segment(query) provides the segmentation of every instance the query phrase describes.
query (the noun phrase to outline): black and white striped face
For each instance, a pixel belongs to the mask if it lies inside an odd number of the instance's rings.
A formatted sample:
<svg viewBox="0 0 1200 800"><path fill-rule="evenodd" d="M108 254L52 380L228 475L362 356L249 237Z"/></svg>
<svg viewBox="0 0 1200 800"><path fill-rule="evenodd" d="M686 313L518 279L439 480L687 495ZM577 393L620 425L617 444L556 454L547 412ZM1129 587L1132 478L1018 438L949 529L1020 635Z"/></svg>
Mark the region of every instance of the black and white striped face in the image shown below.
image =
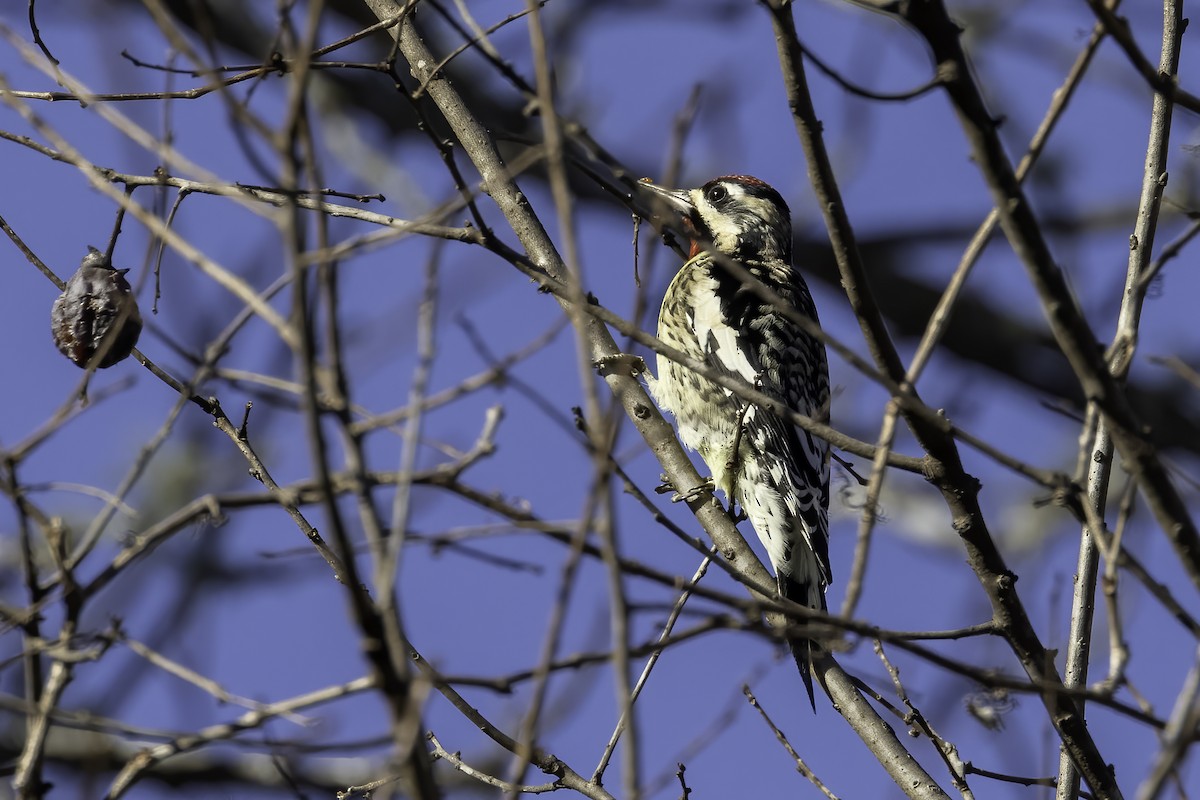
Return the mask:
<svg viewBox="0 0 1200 800"><path fill-rule="evenodd" d="M648 183L643 184L684 216L697 235L692 248L692 256L704 249L707 242L718 252L738 259L779 260L790 263L791 251L791 226L789 209L779 193L765 182L751 176L734 175L715 178L699 188L687 190L667 190Z"/></svg>

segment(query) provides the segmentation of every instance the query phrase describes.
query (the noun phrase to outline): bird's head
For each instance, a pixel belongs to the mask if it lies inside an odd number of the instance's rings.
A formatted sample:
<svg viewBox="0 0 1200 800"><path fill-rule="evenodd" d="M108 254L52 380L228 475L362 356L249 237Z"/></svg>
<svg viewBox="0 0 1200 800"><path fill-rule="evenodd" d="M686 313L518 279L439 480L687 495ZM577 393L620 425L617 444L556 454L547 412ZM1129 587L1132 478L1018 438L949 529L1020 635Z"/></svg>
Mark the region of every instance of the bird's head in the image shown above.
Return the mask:
<svg viewBox="0 0 1200 800"><path fill-rule="evenodd" d="M790 264L792 245L790 211L782 196L770 185L756 178L743 175L717 177L698 188L678 190L664 189L644 179L640 184L657 198L660 206L664 205L682 218L684 231L691 240L691 257L709 247L725 255L742 260L780 260Z"/></svg>

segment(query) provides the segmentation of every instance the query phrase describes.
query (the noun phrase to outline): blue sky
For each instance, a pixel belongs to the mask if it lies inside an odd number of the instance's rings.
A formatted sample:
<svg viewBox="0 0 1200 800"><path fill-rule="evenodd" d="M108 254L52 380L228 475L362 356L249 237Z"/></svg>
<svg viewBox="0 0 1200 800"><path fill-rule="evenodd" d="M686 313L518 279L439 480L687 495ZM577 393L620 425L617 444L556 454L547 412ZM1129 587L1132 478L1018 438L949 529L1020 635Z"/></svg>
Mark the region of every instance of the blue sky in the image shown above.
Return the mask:
<svg viewBox="0 0 1200 800"><path fill-rule="evenodd" d="M752 173L774 184L790 202L797 230L818 237L822 230L783 91L768 18L752 3L723 18L669 4L663 12L599 11L557 59L560 107L630 165L662 164L674 117L694 84L703 84L701 109L683 159L684 184L726 173ZM245 697L268 702L358 677L365 669L343 593L285 513L268 507L179 533L98 597L84 619L97 629L119 615L127 632ZM726 797L746 790L816 796L740 694L745 681L816 773L841 797L892 797L899 792L825 700L810 714L792 664L767 640L745 632L717 632L667 651L638 705L644 780L671 774L682 759L696 796ZM809 78L851 218L861 236L919 228L936 221L972 229L990 209L988 197L948 103L937 92L907 103L878 104L852 98L813 69ZM1083 218L1128 210L1128 221L1051 242L1100 338L1111 336L1142 171L1151 95L1108 42L1063 121L1031 194L1040 213L1069 210ZM416 648L448 674L499 674L531 667L544 636L567 549L531 532L512 532L474 542L482 552L539 566L539 573L501 568L455 552L412 545L398 581L407 630ZM990 612L934 489L912 475L892 475L858 618L895 629L948 628L985 621ZM489 405L505 406L495 454L469 469L463 479L555 521L577 518L592 473L580 442L511 384L473 394L427 416L419 463L431 467L474 443ZM104 503L73 484L114 491L176 401L168 388L130 360L93 378L91 403L20 466L40 508L82 531ZM343 320L354 400L377 414L405 404L416 359L416 313L430 241L411 237L342 262ZM450 243L441 250L435 391L487 368L456 320L467 317L497 355L513 352L552 327L562 312L510 266L479 248ZM993 36L965 38L1015 161L1093 23L1085 3L1014 3ZM1046 646L1064 647L1078 528L1061 509L1032 507L1039 490L964 447L966 467L984 481L983 508ZM919 385L925 400L978 436L1041 467L1072 470L1079 428L1023 387L941 352ZM0 448L15 447L72 397L83 374L56 353L46 328L56 289L7 244L0 330L16 345L0 350L0 375L7 376ZM72 168L4 140L0 215L65 279L87 249L107 243L116 209ZM337 190L387 195L373 210L411 218L452 196L452 186L426 139L394 140L374 121L318 103L323 175ZM93 575L119 550L121 539L202 492L257 489L238 453L197 408L189 406L127 502L138 515L118 515L82 574ZM912 698L968 762L997 771L1040 776L1056 772L1057 748L1038 700L1021 696L1004 732L985 731L962 707L975 685L891 650ZM164 79L121 58L123 48L148 61L165 60L168 46L140 8L39 3L42 33L67 70L94 91L155 91ZM188 364L173 345L198 353L241 307L173 252L163 259L160 311L153 315L146 229L128 219L113 260L130 271L147 324L140 347L173 375L187 375ZM881 91L902 91L928 79L931 65L915 33L846 3L796 3L803 41L848 78ZM62 704L174 731L227 721L239 713L116 648L99 664L79 670ZM260 291L287 269L277 231L225 199L194 195L173 223L177 232ZM1160 716L1166 714L1195 655L1195 643L1133 580L1123 580L1121 599L1134 683ZM540 743L589 774L616 720L611 671L606 665L555 677ZM610 308L626 314L634 292L629 214L615 202L579 202L576 217L586 285ZM1147 357L1196 354L1193 302L1200 285L1186 250L1145 310L1134 379L1154 383L1164 374ZM251 437L280 484L311 475L302 419L285 392L273 403L240 382L210 385L232 418L252 398ZM262 184L217 96L170 105L174 146L223 180ZM79 103L28 105L96 164L148 175L158 160ZM275 720L266 735L355 742L387 732L381 703L369 694L313 710L313 729ZM969 288L1019 319L1043 324L1036 296L1008 246L996 240L977 267ZM512 372L563 416L582 401L574 344L568 331ZM608 597L602 565L586 561L572 593L561 654L608 648ZM700 559L621 495L618 514L622 555L690 577ZM1177 111L1171 144L1171 183L1155 252L1188 225L1179 209L1195 212L1197 118ZM1099 709L1088 726L1131 794L1157 748L1150 729ZM835 427L874 440L886 394L834 358ZM1193 614L1200 606L1164 538L1144 512L1135 517L1125 541ZM494 524L497 517L436 489L417 488L412 530L429 535ZM221 365L296 380L290 358L265 323L253 321ZM496 749L442 700L432 696L425 721L448 749L489 764ZM854 547L857 506L835 496L830 606L839 606ZM856 322L837 286L813 283L825 329L865 355ZM630 580L629 598L651 606L633 624L636 642L653 636L675 596L657 585ZM954 269L965 241L925 247L906 271L940 287ZM528 685L508 697L474 689L467 694L493 722L514 731L528 701ZM6 603L22 604L13 507L1 505ZM617 451L640 486L652 488L661 469L628 428ZM48 91L57 87L3 43L0 72L14 88ZM1000 642L938 649L1017 676L1019 666ZM523 75L532 76L527 30L517 22L493 40ZM845 667L886 691L887 675L866 642L844 657ZM1159 13L1130 3L1130 21L1142 47L1157 60ZM282 107L284 82L272 76L255 88L251 108L269 120ZM402 440L384 432L368 441L373 470L396 469ZM157 103L121 103L116 108L149 130L161 133L163 108ZM544 186L526 177L522 187L558 241L552 203ZM678 258L662 249L647 288L655 305ZM471 9L485 25L519 9L520 3L475 3ZM978 796L1027 797L1033 790L971 779ZM931 774L950 785L928 742L905 739ZM555 26L580 9L575 1L551 0L544 13ZM956 14L982 27L988 4L953 4ZM703 533L685 509L655 498L693 536ZM332 220L335 240L370 231L362 222ZM4 9L0 19L27 40L24 9ZM384 771L386 748L375 745L335 755L369 757ZM33 133L13 111L2 108L0 130ZM146 779L129 796L152 798L173 793ZM732 580L712 569L706 583L736 593ZM1196 476L1195 458L1171 453L1184 475ZM1200 53L1185 39L1183 81ZM21 693L16 667L8 668L4 691ZM648 796L677 797L673 779ZM1 641L6 657L20 648L12 632ZM1101 646L1092 674L1104 674L1107 652ZM641 257L658 246L643 229ZM606 783L619 787L620 757Z"/></svg>

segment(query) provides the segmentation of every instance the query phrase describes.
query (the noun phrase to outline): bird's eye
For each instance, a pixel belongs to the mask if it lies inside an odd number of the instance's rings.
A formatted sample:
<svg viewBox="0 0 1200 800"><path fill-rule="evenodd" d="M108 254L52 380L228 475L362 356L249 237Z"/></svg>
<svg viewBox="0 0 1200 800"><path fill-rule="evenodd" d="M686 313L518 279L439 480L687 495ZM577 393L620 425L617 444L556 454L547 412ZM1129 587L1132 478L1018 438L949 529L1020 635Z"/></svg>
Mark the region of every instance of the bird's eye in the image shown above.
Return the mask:
<svg viewBox="0 0 1200 800"><path fill-rule="evenodd" d="M728 191L724 186L716 185L709 188L705 194L707 200L712 203L717 203L725 199L728 195Z"/></svg>

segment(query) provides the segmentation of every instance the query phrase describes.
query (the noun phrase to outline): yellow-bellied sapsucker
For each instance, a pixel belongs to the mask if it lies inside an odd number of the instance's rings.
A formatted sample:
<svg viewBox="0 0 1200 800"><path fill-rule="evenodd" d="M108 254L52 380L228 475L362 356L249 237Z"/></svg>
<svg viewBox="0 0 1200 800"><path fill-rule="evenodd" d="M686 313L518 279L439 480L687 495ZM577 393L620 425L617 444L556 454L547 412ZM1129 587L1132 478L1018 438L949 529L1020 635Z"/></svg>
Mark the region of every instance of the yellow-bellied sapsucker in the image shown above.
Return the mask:
<svg viewBox="0 0 1200 800"><path fill-rule="evenodd" d="M776 189L751 176L724 176L691 190L669 190L646 183L642 184L680 215L692 241L690 257L668 286L661 308L657 337L720 373L738 378L792 410L821 421L827 419L830 392L825 346L784 312L794 312L817 323L815 306L804 280L792 264L791 221L788 207ZM660 406L675 416L682 442L699 453L713 473L713 483L742 508L768 553L783 597L815 610L826 610L825 591L831 580L828 552L829 443L772 412L757 406L685 366L658 355L658 379L649 379L650 391ZM811 672L812 642L792 639L792 651L814 708ZM773 304L745 278L746 272L779 298Z"/></svg>

